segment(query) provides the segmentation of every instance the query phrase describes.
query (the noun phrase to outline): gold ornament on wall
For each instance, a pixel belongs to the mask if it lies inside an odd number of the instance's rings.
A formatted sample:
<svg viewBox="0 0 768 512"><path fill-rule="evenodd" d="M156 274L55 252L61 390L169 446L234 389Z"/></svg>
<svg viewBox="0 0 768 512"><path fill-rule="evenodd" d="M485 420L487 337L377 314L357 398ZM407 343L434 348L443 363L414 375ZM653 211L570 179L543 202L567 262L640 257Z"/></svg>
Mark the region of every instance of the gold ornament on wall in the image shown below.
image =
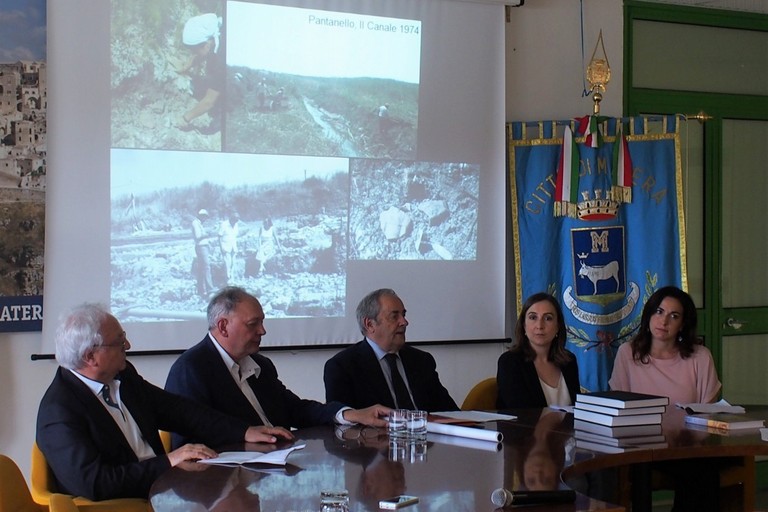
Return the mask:
<svg viewBox="0 0 768 512"><path fill-rule="evenodd" d="M602 37L602 31L600 31L596 45L589 63L586 70L586 78L590 85L590 90L593 95L593 99L594 103L593 110L594 115L598 115L600 110L600 103L602 99L602 93L606 91L606 87L610 80L611 72ZM598 50L602 51L602 55L598 55Z"/></svg>

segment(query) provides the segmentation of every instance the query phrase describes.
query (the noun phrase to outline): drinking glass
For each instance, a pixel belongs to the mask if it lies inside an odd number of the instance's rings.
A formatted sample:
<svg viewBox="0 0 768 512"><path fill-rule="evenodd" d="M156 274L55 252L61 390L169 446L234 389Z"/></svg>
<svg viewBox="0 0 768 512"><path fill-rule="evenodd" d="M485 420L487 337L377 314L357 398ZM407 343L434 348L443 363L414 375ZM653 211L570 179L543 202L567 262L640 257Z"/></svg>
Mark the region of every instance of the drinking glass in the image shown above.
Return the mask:
<svg viewBox="0 0 768 512"><path fill-rule="evenodd" d="M388 419L388 433L391 438L405 438L407 435L407 428L406 424L409 411L402 409L393 409L390 413Z"/></svg>
<svg viewBox="0 0 768 512"><path fill-rule="evenodd" d="M349 512L349 495L347 489L341 490L325 490L321 491L321 512Z"/></svg>
<svg viewBox="0 0 768 512"><path fill-rule="evenodd" d="M410 439L419 439L426 438L427 432L427 412L420 410L408 410L407 415L406 423L407 437Z"/></svg>

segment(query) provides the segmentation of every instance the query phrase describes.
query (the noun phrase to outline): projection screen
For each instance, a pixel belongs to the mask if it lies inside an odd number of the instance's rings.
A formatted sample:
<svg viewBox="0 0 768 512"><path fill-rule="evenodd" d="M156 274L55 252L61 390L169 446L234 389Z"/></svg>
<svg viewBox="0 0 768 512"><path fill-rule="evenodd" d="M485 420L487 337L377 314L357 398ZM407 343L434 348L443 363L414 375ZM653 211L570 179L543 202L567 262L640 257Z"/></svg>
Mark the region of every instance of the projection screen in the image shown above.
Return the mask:
<svg viewBox="0 0 768 512"><path fill-rule="evenodd" d="M202 0L72 0L49 3L49 174L43 352L53 353L53 330L61 312L83 301L107 304L126 329L134 350L181 350L200 340L206 329L205 310L210 293L228 284L244 287L260 299L267 318L263 347L294 347L345 344L360 339L354 307L367 292L383 286L397 290L409 313L408 341L459 341L504 338L505 290L505 183L503 99L503 7L451 0L206 1Z"/></svg>

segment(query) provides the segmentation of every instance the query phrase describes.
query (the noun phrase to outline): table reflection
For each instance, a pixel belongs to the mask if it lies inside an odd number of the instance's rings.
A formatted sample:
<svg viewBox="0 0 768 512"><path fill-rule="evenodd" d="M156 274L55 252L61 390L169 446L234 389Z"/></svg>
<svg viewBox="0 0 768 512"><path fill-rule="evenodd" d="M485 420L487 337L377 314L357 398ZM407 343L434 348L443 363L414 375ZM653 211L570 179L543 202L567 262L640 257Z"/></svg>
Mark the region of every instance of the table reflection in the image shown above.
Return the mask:
<svg viewBox="0 0 768 512"><path fill-rule="evenodd" d="M256 512L260 512L261 506L256 484L266 475L240 466L236 467L229 467L190 463L183 463L176 467L178 471L184 471L185 486L176 489L164 488L162 479L154 489L153 505L164 510L183 510L192 512L205 510L216 511L246 510ZM172 508L166 508L165 503L172 504Z"/></svg>
<svg viewBox="0 0 768 512"><path fill-rule="evenodd" d="M521 429L505 430L504 454L505 460L505 488L513 490L553 490L563 487L560 476L565 464L567 454L572 443L571 436L563 434L563 424L566 420L566 413L546 408L536 412L539 416L533 429Z"/></svg>

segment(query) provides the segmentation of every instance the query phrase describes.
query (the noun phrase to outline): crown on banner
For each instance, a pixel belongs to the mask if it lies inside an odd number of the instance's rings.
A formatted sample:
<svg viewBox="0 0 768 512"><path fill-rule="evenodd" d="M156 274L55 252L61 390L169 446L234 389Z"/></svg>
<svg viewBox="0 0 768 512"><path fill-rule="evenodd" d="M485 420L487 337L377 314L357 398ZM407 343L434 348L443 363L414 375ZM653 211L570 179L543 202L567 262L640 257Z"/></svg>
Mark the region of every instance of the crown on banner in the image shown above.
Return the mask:
<svg viewBox="0 0 768 512"><path fill-rule="evenodd" d="M590 200L590 190L580 192L584 200L577 203L577 215L579 219L586 220L602 220L615 217L618 211L619 202L613 199L609 194L604 194L603 189L596 189L592 192L593 196Z"/></svg>

